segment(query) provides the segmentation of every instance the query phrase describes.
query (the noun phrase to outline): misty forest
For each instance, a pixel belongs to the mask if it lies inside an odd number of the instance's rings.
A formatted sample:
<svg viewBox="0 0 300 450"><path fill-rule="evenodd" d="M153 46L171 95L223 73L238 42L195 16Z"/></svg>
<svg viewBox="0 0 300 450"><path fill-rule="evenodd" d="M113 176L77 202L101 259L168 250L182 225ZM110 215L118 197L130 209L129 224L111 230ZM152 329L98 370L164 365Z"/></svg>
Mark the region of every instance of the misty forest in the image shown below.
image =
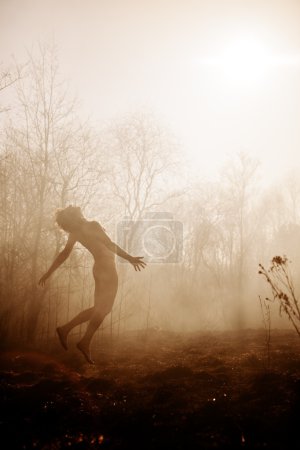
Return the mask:
<svg viewBox="0 0 300 450"><path fill-rule="evenodd" d="M259 176L259 161L242 151L226 162L215 182L206 182L201 179L189 184L183 157L174 138L153 117L143 112L132 113L117 119L98 132L79 120L74 99L68 97L67 89L59 77L59 66L53 47L38 47L37 57L30 56L25 68L2 74L2 90L12 82L16 93L16 103L5 121L1 141L1 338L4 343L37 341L45 346L53 336L58 322L91 303L93 294L92 261L80 244L43 290L37 286L39 278L65 243L66 234L55 225L55 211L71 204L82 206L88 218L98 219L112 238L132 253L141 252L150 263L148 269L133 277L132 268L120 260L118 266L120 286L112 314L103 325L103 332L117 335L125 330L148 329L163 329L175 331L214 330L263 326L257 295L264 295L264 286L257 275L259 263L268 263L272 256L287 254L295 270L299 259L297 245L300 235L298 220L300 212L300 182L296 172L288 173L278 184L263 189ZM125 230L126 221L136 222L145 234L149 229L147 240L142 242L141 231L136 237L134 227ZM276 307L273 315L277 322Z"/></svg>
<svg viewBox="0 0 300 450"><path fill-rule="evenodd" d="M297 425L300 409L300 198L300 181L296 163L270 177L258 155L242 147L215 160L216 174L195 173L192 159L186 155L184 144L168 121L146 105L107 117L98 124L81 114L81 101L63 72L59 46L54 42L39 40L19 59L2 59L0 69L0 255L1 433L9 449L88 449L97 448L120 449L186 449L296 448L300 441ZM81 312L94 306L93 255L78 241L69 256L44 284L38 282L66 245L69 234L55 222L55 213L70 206L80 207L87 220L98 222L113 242L130 255L143 258L147 266L138 271L122 257L115 254L118 288L112 308L96 330L91 345L95 365L89 364L75 346L87 329L83 322L69 333L69 350L65 351L58 339L57 329ZM199 161L211 158L210 149L194 148ZM269 149L270 173L277 156Z"/></svg>

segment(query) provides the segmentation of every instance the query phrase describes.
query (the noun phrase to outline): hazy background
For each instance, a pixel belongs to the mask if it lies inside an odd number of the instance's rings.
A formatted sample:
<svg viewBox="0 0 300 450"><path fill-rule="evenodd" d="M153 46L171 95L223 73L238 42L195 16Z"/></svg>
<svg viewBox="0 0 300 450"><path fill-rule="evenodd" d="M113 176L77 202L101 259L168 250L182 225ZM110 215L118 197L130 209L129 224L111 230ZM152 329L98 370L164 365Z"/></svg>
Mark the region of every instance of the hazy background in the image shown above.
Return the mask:
<svg viewBox="0 0 300 450"><path fill-rule="evenodd" d="M286 253L292 261L296 279L298 272L300 194L299 169L300 57L300 3L296 1L224 1L62 0L58 1L0 0L0 45L2 81L16 81L0 91L1 152L0 156L1 194L1 319L3 335L10 337L12 328L30 339L35 329L48 340L55 332L55 325L92 302L91 260L79 247L43 291L35 286L39 278L63 244L65 237L53 224L54 209L73 203L82 205L88 217L99 219L113 238L118 239L118 225L124 216L140 221L154 212L165 212L183 224L183 234L176 236L182 245L182 254L178 260L157 265L149 264L146 271L133 277L131 268L119 263L120 287L114 311L104 328L117 333L137 327L187 330L261 326L258 294L264 295L264 285L258 280L257 269L259 261L267 265L272 255Z"/></svg>
<svg viewBox="0 0 300 450"><path fill-rule="evenodd" d="M298 163L300 95L299 80L299 64L279 64L267 68L266 72L253 83L228 80L218 68L200 64L201 59L220 55L237 40L250 36L258 41L275 57L297 57L300 53L300 5L298 1L241 1L193 1L89 0L85 1L51 0L1 0L0 19L1 38L0 42L1 60L7 62L12 54L18 59L24 57L25 48L30 50L37 40L54 40L57 45L62 75L69 81L71 90L77 94L81 102L80 112L84 117L89 116L96 128L106 119L143 107L154 112L173 130L193 168L202 175L212 175L226 156L242 149L261 159L263 178L269 178Z"/></svg>

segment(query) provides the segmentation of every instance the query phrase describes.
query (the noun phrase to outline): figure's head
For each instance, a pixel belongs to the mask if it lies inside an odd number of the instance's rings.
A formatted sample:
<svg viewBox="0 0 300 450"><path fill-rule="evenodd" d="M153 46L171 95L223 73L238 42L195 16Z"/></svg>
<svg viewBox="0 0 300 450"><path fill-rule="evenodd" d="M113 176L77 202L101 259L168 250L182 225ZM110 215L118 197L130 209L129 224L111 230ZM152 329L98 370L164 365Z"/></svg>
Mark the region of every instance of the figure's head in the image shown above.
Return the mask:
<svg viewBox="0 0 300 450"><path fill-rule="evenodd" d="M64 230L68 232L72 232L75 231L80 224L84 218L80 207L76 207L72 205L69 205L69 206L63 209L59 209L56 213L56 221L59 226L60 227Z"/></svg>

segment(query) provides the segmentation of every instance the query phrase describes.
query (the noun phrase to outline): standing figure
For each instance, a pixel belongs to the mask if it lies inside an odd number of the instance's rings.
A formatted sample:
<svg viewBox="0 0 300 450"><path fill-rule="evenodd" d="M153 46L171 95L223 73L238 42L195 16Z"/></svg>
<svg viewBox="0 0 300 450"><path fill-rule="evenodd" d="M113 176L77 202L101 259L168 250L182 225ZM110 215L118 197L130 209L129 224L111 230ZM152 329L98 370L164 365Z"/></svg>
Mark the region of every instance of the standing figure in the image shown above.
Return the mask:
<svg viewBox="0 0 300 450"><path fill-rule="evenodd" d="M94 306L83 311L66 324L57 328L58 336L63 347L67 350L67 338L70 331L76 326L84 322L88 322L87 328L85 333L81 340L77 343L77 348L81 351L85 358L90 364L94 364L90 351L90 344L93 336L107 314L111 312L118 287L118 277L115 262L115 253L130 262L133 266L135 270L140 270L146 266L146 263L142 261L143 257L134 257L128 254L110 239L100 224L95 221L89 221L84 218L80 207L68 206L67 208L59 210L56 214L56 222L63 230L70 233L65 247L57 256L48 270L39 280L39 284L43 286L48 277L65 261L70 254L76 242L80 242L94 257L93 275L95 283Z"/></svg>

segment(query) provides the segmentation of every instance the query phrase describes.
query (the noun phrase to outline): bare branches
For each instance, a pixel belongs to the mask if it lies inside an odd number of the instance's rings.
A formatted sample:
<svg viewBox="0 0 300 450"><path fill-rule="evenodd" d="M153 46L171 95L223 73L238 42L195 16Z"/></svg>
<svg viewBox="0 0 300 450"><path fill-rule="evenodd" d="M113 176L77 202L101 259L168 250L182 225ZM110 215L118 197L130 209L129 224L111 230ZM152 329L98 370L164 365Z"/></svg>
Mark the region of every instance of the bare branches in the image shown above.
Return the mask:
<svg viewBox="0 0 300 450"><path fill-rule="evenodd" d="M24 66L21 66L15 65L15 67L10 67L2 68L0 63L0 93L7 89L13 85L21 79ZM0 113L6 112L10 109L7 107L0 107Z"/></svg>
<svg viewBox="0 0 300 450"><path fill-rule="evenodd" d="M172 172L174 160L172 156L172 150L167 139L159 125L150 117L144 114L136 114L126 118L118 123L114 123L106 132L106 139L105 146L113 163L107 179L112 187L115 198L119 199L125 215L129 217L133 220L138 220L147 211L165 203L166 201L165 181Z"/></svg>
<svg viewBox="0 0 300 450"><path fill-rule="evenodd" d="M38 48L37 54L28 54L27 77L19 79L16 84L17 102L17 121L12 121L10 126L6 127L3 144L6 150L0 162L0 174L3 184L0 197L1 207L0 238L8 248L0 254L0 286L2 277L7 279L12 292L4 292L7 298L15 297L16 302L21 301L20 293L16 291L16 286L27 286L28 296L26 303L26 324L23 328L31 335L38 324L38 319L43 307L41 300L46 291L37 290L37 278L47 259L53 258L53 248L59 249L62 238L54 227L53 214L55 209L68 203L78 203L83 207L89 204L96 194L95 186L100 186L99 176L101 172L97 167L98 154L96 150L96 140L92 133L76 119L75 102L69 100L59 75L59 68L55 48L46 45ZM8 273L13 273L14 280L9 280Z"/></svg>
<svg viewBox="0 0 300 450"><path fill-rule="evenodd" d="M1 64L0 67L0 92L16 83L17 81L21 79L21 68L17 67L13 69L9 68L1 69Z"/></svg>

